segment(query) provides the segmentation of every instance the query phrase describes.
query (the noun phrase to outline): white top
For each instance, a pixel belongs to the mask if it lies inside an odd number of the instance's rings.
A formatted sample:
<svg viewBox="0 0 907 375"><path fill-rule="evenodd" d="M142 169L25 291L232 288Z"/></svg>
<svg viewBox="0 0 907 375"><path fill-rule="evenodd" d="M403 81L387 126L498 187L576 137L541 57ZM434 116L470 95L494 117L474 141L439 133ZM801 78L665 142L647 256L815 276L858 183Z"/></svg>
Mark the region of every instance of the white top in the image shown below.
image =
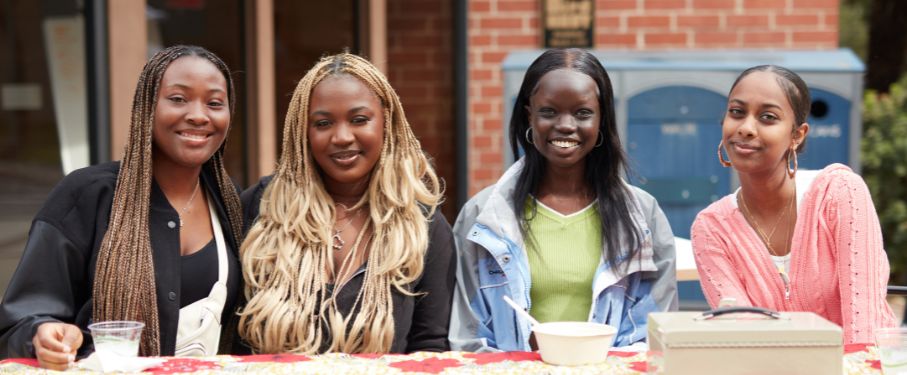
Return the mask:
<svg viewBox="0 0 907 375"><path fill-rule="evenodd" d="M597 203L597 199L594 200L588 205L584 208L578 211L565 215L554 209L546 205L542 202L536 198L534 196L530 195L535 202L540 206L545 208L553 214L563 219L567 219L572 217L583 213L588 210L596 208Z"/></svg>
<svg viewBox="0 0 907 375"><path fill-rule="evenodd" d="M783 273L786 275L790 273L790 268L791 252L787 252L789 253L783 256L779 256L771 255L771 257L780 273L783 269Z"/></svg>

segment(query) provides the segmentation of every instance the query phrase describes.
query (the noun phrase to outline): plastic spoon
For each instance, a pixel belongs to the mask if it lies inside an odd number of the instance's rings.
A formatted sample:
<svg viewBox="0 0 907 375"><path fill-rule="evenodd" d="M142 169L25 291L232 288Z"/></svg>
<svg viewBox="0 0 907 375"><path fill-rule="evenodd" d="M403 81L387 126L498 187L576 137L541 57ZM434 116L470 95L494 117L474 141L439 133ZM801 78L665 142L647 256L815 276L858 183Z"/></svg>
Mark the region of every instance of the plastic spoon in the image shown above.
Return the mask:
<svg viewBox="0 0 907 375"><path fill-rule="evenodd" d="M516 311L517 315L528 321L533 326L541 324L535 319L527 312L521 308L513 301L506 295L502 297L505 302Z"/></svg>

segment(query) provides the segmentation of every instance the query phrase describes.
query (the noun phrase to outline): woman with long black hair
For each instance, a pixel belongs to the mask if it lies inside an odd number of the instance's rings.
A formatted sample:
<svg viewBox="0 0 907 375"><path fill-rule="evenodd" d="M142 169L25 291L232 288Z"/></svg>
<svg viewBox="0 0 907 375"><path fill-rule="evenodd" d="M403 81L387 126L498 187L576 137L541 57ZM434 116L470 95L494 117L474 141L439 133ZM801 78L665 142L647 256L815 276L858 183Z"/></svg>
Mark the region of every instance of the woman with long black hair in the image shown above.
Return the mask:
<svg viewBox="0 0 907 375"><path fill-rule="evenodd" d="M545 52L529 66L515 103L510 124L510 141L515 155L525 154L493 185L472 198L461 210L454 229L459 255L458 279L452 312L450 340L454 350L529 350L530 326L501 300L507 295L541 321L595 321L619 328L614 344L621 347L646 340L646 313L677 308L673 236L665 216L652 196L624 182L625 158L618 135L611 84L605 69L593 55L582 49L553 49Z"/></svg>

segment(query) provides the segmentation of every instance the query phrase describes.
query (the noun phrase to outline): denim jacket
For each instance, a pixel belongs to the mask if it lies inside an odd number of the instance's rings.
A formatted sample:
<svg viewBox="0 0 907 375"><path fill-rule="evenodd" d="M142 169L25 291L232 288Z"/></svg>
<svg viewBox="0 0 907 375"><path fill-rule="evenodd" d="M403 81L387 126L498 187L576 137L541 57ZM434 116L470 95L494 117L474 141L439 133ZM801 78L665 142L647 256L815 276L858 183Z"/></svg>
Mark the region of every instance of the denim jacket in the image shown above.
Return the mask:
<svg viewBox="0 0 907 375"><path fill-rule="evenodd" d="M501 299L507 295L527 311L531 305L530 295L531 281L529 265L515 213L513 193L524 160L518 160L498 181L475 196L461 210L454 227L454 233L458 254L457 282L452 309L449 336L452 349L466 351L529 351L530 324L522 319ZM616 272L602 259L594 276L590 296L592 303L589 320L610 325L619 328L613 346L625 346L646 340L647 313L676 310L678 306L676 288L674 237L665 216L652 196L636 187L629 187L633 197L628 203L631 215L643 235L642 250L628 263L626 272Z"/></svg>

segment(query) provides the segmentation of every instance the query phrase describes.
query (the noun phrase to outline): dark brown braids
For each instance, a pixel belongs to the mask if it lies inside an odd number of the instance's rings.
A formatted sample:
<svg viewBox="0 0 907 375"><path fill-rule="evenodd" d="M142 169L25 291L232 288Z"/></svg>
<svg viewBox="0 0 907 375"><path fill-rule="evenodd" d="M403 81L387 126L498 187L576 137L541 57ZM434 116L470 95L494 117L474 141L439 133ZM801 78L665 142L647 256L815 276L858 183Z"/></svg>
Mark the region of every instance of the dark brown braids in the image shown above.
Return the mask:
<svg viewBox="0 0 907 375"><path fill-rule="evenodd" d="M228 67L218 56L201 47L180 45L167 48L154 55L145 65L139 79L134 98L128 142L121 162L108 226L99 251L93 288L93 307L92 316L94 321L134 320L146 323L140 345L140 354L144 356L154 356L161 354L158 310L148 222L152 179L152 131L156 102L161 80L164 73L172 62L182 57L191 56L202 58L212 63L225 76L230 111L232 116L236 101L233 83ZM241 243L241 209L239 197L225 169L223 158L225 141L203 168L212 168L216 177L219 191L224 200L234 240L237 245Z"/></svg>

